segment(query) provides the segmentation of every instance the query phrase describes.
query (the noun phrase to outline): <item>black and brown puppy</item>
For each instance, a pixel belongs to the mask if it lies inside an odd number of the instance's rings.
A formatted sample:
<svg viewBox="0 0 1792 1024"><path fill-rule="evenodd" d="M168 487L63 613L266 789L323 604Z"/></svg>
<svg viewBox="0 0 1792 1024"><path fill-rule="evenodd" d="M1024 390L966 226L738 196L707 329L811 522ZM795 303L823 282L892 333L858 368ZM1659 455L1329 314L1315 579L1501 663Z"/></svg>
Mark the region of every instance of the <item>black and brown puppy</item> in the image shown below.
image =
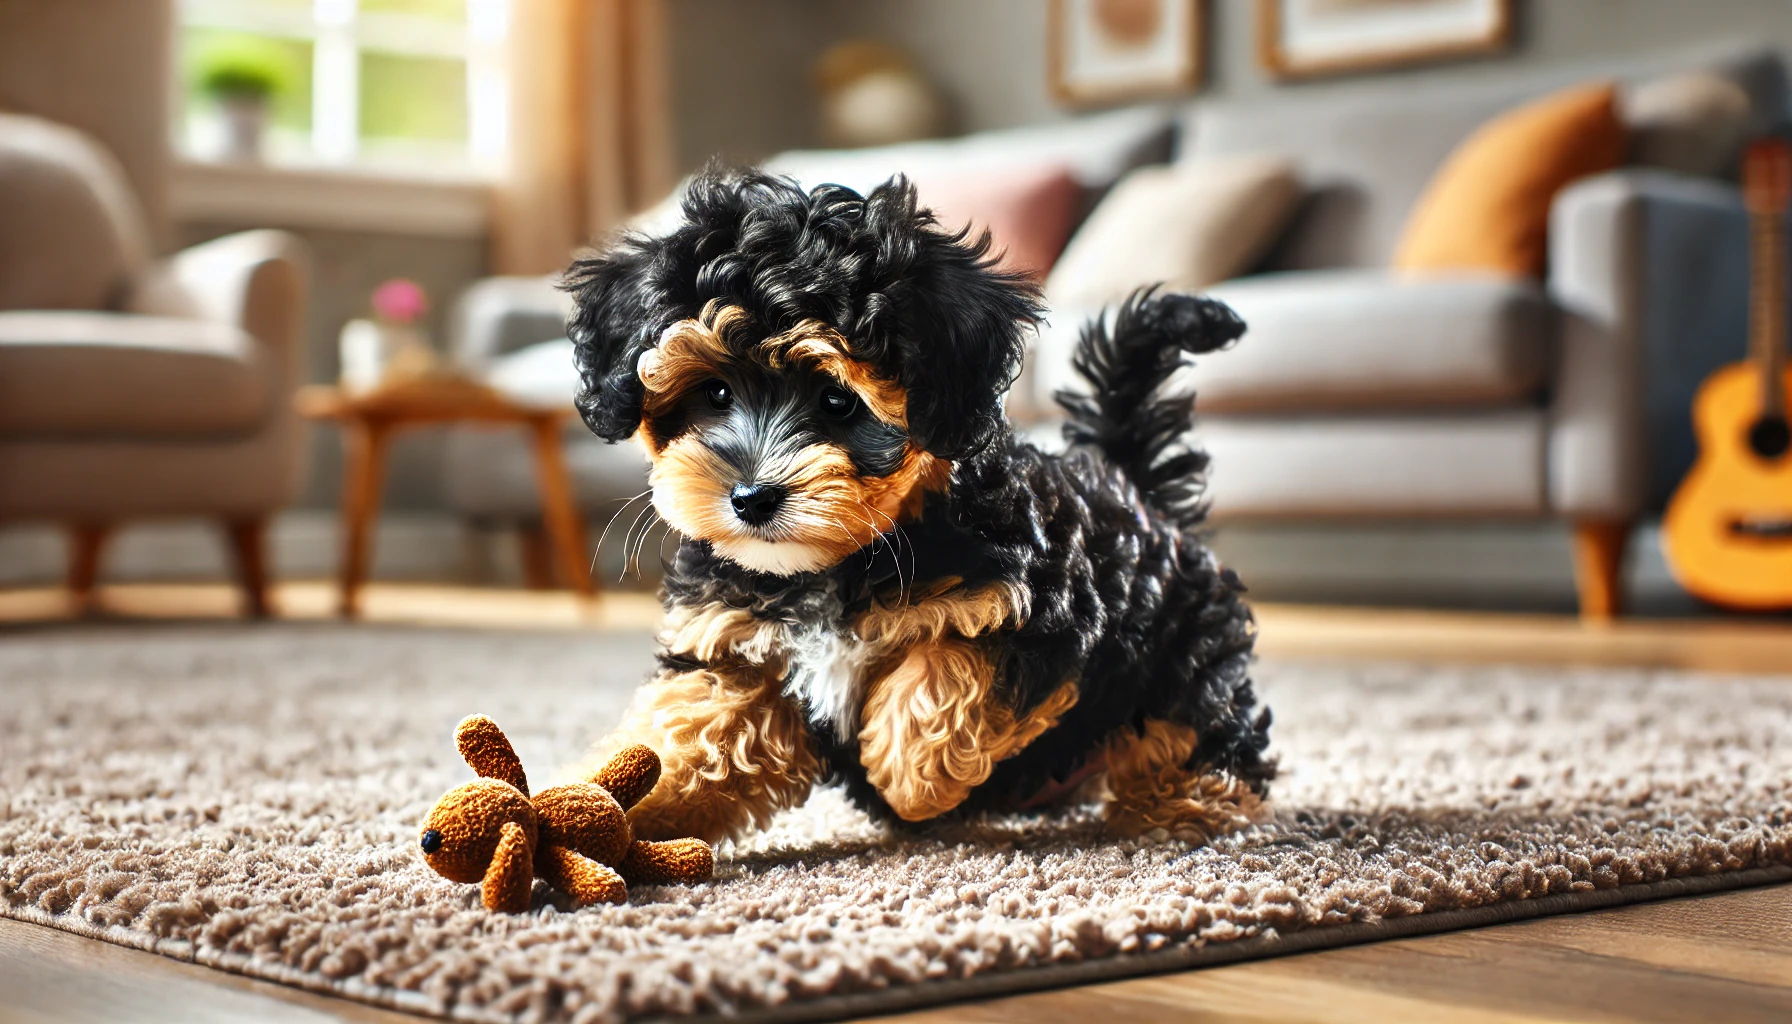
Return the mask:
<svg viewBox="0 0 1792 1024"><path fill-rule="evenodd" d="M1205 455L1183 448L1192 403L1158 394L1184 353L1214 351L1245 329L1223 304L1181 295L1140 295L1085 331L1075 360L1092 393L1059 397L1069 413L1069 453L1051 456L1015 437L1000 408L1040 309L1033 289L992 269L988 242L941 230L900 178L864 196L834 185L805 192L789 181L750 172L709 172L688 187L683 226L661 237L629 236L573 266L566 279L578 302L571 329L585 386L577 403L592 430L613 442L640 433L650 454L653 506L685 537L667 574L659 669L599 755L639 742L660 752L665 780L631 815L641 837L734 835L805 799L815 781L837 777L869 811L915 823L961 810L1041 805L1099 777L1112 830L1205 838L1247 821L1275 770L1265 756L1269 714L1257 712L1248 673L1254 628L1235 576L1222 570L1197 534Z"/></svg>

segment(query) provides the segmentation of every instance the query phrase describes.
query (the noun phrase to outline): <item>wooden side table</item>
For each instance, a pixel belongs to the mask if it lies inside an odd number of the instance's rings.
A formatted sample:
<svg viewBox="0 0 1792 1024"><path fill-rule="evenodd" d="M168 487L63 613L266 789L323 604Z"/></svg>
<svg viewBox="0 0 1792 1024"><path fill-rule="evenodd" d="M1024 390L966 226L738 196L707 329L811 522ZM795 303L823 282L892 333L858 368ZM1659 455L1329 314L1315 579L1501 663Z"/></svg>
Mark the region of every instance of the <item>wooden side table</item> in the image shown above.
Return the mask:
<svg viewBox="0 0 1792 1024"><path fill-rule="evenodd" d="M367 574L370 535L383 490L386 451L393 434L405 428L463 422L515 424L531 431L543 516L563 577L583 597L595 596L596 585L586 563L586 535L574 502L560 440L560 427L571 409L519 403L476 381L436 376L400 383L362 394L352 394L330 384L303 387L294 399L299 412L307 418L336 421L344 431L346 454L341 504L342 548L339 582L339 613L350 618L359 613L359 591Z"/></svg>

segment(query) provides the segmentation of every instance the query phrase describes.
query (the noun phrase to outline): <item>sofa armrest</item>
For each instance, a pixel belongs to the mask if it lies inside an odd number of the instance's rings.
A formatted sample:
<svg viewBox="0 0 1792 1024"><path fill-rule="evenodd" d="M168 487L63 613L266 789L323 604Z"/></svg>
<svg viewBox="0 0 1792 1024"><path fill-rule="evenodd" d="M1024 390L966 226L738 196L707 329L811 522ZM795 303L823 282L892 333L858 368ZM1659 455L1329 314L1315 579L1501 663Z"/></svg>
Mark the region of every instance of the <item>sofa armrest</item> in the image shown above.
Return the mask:
<svg viewBox="0 0 1792 1024"><path fill-rule="evenodd" d="M289 386L297 383L303 354L308 295L309 261L306 245L293 234L273 230L256 230L229 235L182 250L152 267L137 284L127 306L130 312L206 320L237 326L267 346L275 356Z"/></svg>
<svg viewBox="0 0 1792 1024"><path fill-rule="evenodd" d="M450 350L459 365L482 372L498 357L525 347L566 336L566 321L573 309L572 298L558 288L554 277L507 277L484 278L470 286L457 301L450 320Z"/></svg>
<svg viewBox="0 0 1792 1024"><path fill-rule="evenodd" d="M1550 293L1562 311L1559 360L1552 396L1548 492L1552 509L1571 518L1631 520L1658 503L1678 478L1690 449L1689 398L1705 372L1730 357L1726 340L1747 309L1746 218L1737 189L1720 183L1649 171L1627 170L1588 178L1563 190L1552 205L1550 227Z"/></svg>

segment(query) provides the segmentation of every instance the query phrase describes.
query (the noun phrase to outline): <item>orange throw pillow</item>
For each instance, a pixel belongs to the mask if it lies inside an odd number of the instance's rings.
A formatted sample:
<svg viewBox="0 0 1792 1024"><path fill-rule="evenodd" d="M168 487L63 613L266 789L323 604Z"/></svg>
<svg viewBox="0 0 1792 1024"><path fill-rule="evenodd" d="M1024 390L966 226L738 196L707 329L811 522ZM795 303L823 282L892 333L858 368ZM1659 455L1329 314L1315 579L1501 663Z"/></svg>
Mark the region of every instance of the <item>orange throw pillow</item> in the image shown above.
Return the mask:
<svg viewBox="0 0 1792 1024"><path fill-rule="evenodd" d="M1555 194L1574 180L1618 167L1626 156L1628 138L1615 106L1615 88L1610 82L1572 87L1500 114L1462 141L1438 170L1407 220L1393 259L1394 268L1408 271L1491 270L1519 276L1542 277L1546 266L1548 213Z"/></svg>

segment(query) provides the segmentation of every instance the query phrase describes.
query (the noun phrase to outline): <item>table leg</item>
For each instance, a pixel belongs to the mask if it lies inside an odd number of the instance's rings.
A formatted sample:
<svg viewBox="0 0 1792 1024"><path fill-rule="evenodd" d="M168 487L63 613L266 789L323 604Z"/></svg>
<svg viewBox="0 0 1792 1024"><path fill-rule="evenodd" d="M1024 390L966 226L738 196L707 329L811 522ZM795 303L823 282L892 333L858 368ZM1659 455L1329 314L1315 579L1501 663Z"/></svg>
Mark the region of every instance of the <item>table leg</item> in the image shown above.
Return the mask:
<svg viewBox="0 0 1792 1024"><path fill-rule="evenodd" d="M346 456L341 511L343 539L339 586L339 615L352 619L359 614L359 590L367 575L370 535L381 499L385 453L390 434L389 425L380 422L352 421L344 426L345 452Z"/></svg>
<svg viewBox="0 0 1792 1024"><path fill-rule="evenodd" d="M576 592L587 597L595 595L594 575L588 565L585 529L575 505L561 446L559 417L543 417L531 421L539 491L543 520L556 552L563 576Z"/></svg>

